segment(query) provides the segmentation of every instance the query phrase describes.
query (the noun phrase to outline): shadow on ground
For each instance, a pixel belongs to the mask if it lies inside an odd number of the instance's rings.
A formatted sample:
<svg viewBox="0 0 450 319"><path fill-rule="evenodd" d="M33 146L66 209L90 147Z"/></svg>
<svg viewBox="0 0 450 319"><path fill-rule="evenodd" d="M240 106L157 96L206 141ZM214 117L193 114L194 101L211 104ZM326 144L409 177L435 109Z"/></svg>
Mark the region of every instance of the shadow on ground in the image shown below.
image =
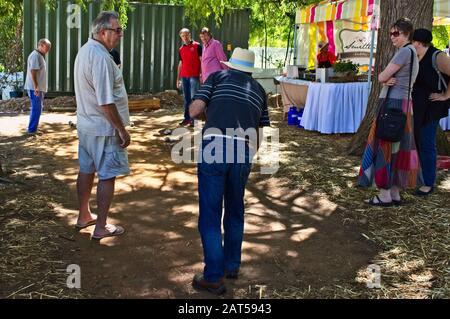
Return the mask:
<svg viewBox="0 0 450 319"><path fill-rule="evenodd" d="M0 229L8 231L8 238L2 238L1 247L12 258L24 253L33 265L38 258L59 260L57 276L50 282L45 274L50 268L44 263L36 263L35 268L18 272L19 263L9 262L8 271L15 276L4 276L0 282L0 296L5 297L32 283L36 276L42 278L40 293L60 297L137 298L205 298L210 296L196 291L190 286L194 273L202 271L202 251L197 226L198 215L196 169L194 164L174 164L170 157L171 143L167 143L157 132L163 128L176 126L180 119L180 115L164 111L146 115L133 115L135 127L131 128L132 143L128 151L132 175L118 179L110 221L125 226L126 234L120 237L104 239L99 243L90 240L91 227L76 234L73 229L77 214L75 181L77 172L77 144L76 131L65 122L40 125L44 134L30 137L22 136L0 139L0 153L11 172L8 178L25 184L2 185ZM355 278L360 270L366 268L379 250L361 235L361 230L354 225L344 225L339 206L331 201L325 192L316 191L313 187L305 189L292 189L280 178L261 176L254 168L247 188L246 205L246 219L242 266L240 280L228 283L227 298L254 298L260 295L256 285L266 285L265 297L278 297L277 293L291 287L299 290L314 291L319 297L322 288L351 283L355 284ZM68 274L64 271L68 264L78 264L81 268L82 288L75 294L64 286ZM32 227L33 219L44 209L47 224L57 223L57 228L37 229ZM29 249L21 247L21 231L36 239ZM13 295L24 299L36 287L32 286ZM24 220L26 225L22 228L11 228L12 219ZM55 249L49 252L39 247L55 242ZM33 207L33 195L40 199ZM29 216L22 215L25 210L33 213ZM91 205L95 213L95 195ZM10 245L13 237L16 244ZM47 240L39 240L43 235Z"/></svg>

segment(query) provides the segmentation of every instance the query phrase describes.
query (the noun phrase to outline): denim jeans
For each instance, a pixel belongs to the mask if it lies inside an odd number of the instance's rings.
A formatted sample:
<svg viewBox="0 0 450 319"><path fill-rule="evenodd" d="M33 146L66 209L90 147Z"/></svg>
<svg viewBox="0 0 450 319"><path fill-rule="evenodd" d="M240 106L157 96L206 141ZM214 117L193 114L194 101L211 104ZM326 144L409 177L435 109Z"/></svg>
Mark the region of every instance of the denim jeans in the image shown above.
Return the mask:
<svg viewBox="0 0 450 319"><path fill-rule="evenodd" d="M42 105L44 97L44 92L40 92L39 96L36 96L33 90L28 91L29 95L31 104L31 109L30 116L29 120L28 133L33 133L37 131L38 126L41 113L42 109Z"/></svg>
<svg viewBox="0 0 450 319"><path fill-rule="evenodd" d="M199 88L199 77L183 77L182 80L183 91L184 97L184 108L185 110L184 115L184 119L186 120L190 120L189 111L189 106L194 96Z"/></svg>
<svg viewBox="0 0 450 319"><path fill-rule="evenodd" d="M236 141L231 145L224 146L222 150L214 149L212 153L223 160L218 162L208 163L202 160L198 165L198 185L200 214L198 226L202 241L205 265L204 270L204 279L209 282L216 282L223 277L225 270L231 271L239 270L241 259L241 251L244 227L244 198L245 188L251 168L251 160L248 145L245 146L245 161L241 163L227 163L225 159L230 156L229 152L235 152L240 147ZM224 239L222 245L222 218L223 202L225 207L223 217ZM203 150L211 141L203 140ZM218 139L225 142L226 138L214 137Z"/></svg>
<svg viewBox="0 0 450 319"><path fill-rule="evenodd" d="M421 162L423 178L424 178L424 185L427 186L433 187L435 182L436 176L437 154L436 144L436 140L437 128L439 124L439 121L433 121L428 123L424 126L420 128L420 136L419 153L419 157Z"/></svg>

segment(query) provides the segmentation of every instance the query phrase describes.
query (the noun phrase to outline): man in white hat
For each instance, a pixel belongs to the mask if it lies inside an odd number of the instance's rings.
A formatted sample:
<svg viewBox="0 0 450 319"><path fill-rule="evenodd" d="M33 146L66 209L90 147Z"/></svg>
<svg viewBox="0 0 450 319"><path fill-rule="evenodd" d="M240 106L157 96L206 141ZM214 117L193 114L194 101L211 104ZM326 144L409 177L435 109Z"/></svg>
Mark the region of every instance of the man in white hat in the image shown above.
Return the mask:
<svg viewBox="0 0 450 319"><path fill-rule="evenodd" d="M258 147L259 128L270 125L268 113L266 94L262 86L250 76L255 71L254 64L255 57L254 52L236 47L229 62L220 61L231 69L213 73L199 90L190 106L190 116L195 119L207 114L198 166L199 222L198 226L202 241L205 266L203 274L195 275L192 283L194 288L208 291L215 294L223 294L226 290L223 278L237 279L240 266L244 224L244 197L245 187L251 168L252 158ZM222 245L221 223L222 219L222 202L225 207L223 216L224 244Z"/></svg>

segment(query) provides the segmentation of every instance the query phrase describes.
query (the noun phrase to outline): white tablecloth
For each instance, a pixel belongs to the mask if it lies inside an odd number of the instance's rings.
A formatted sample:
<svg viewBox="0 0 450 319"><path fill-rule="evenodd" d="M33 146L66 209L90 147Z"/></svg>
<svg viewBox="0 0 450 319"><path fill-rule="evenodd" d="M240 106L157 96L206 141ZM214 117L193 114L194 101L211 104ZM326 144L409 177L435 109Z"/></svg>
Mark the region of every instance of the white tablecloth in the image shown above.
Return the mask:
<svg viewBox="0 0 450 319"><path fill-rule="evenodd" d="M449 112L449 116L440 120L440 125L443 130L450 130L450 109Z"/></svg>
<svg viewBox="0 0 450 319"><path fill-rule="evenodd" d="M274 78L280 82L282 100L284 112L287 113L292 105L298 108L302 108L305 106L308 89L308 85L312 82L308 81L288 78L281 76Z"/></svg>
<svg viewBox="0 0 450 319"><path fill-rule="evenodd" d="M335 83L315 83L313 82L309 84L305 107L301 122L306 130L312 130L327 134L338 133L355 133L359 127L365 114L369 94L367 82Z"/></svg>
<svg viewBox="0 0 450 319"><path fill-rule="evenodd" d="M287 83L301 85L305 85L307 86L313 82L309 81L297 79L288 78L284 76L278 76L274 78L281 83Z"/></svg>

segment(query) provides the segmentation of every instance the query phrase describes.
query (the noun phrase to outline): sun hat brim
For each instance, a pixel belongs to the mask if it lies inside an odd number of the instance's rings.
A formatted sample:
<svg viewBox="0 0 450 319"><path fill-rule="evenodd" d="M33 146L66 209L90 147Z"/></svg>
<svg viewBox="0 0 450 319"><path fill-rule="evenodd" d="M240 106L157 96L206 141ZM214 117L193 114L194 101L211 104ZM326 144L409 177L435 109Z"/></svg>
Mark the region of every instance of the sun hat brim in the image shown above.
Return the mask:
<svg viewBox="0 0 450 319"><path fill-rule="evenodd" d="M260 69L252 67L249 67L241 65L237 65L232 63L228 61L219 61L222 63L232 69L234 69L249 73L252 73L260 71Z"/></svg>

